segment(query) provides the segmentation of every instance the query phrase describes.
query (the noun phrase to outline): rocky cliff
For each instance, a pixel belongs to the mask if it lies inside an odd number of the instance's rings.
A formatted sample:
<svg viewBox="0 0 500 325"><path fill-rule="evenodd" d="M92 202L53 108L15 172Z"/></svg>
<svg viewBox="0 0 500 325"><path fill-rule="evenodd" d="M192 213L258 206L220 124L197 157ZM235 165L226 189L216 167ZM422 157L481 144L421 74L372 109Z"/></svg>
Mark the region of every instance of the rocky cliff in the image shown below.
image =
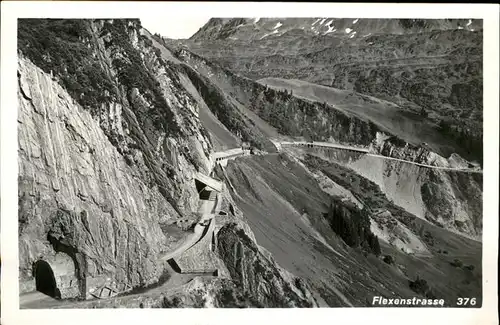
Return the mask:
<svg viewBox="0 0 500 325"><path fill-rule="evenodd" d="M249 236L244 231L235 224L228 224L219 231L218 249L222 258L225 262L228 268L232 278L240 287L243 292L250 292L250 295L256 297L261 306L272 307L316 307L317 305L311 293L302 279L295 277L285 270L273 267L275 263L270 254L264 255L261 250Z"/></svg>
<svg viewBox="0 0 500 325"><path fill-rule="evenodd" d="M143 293L101 302L81 302L60 307L152 306L173 307L165 295L172 297L190 296L184 305L199 307L215 303L219 307L277 306L283 307L316 305L305 283L285 271L259 249L250 230L240 218L235 228L235 207L225 221L219 221L217 240L221 249L213 256L216 265L230 270L230 277L197 280L175 291L162 291L162 284L172 271L158 259L183 237L171 231L175 220L191 218L199 203L193 175L197 172L208 174L214 167L209 155L213 152L211 136L199 116L201 102L186 79L184 69L164 56L166 52L136 20L29 20L20 20L19 29L18 94L19 192L19 241L21 293L35 290L36 264L43 260L52 266L57 285L64 284L63 298L70 292L76 292L79 297L86 298L100 285L113 283L126 284ZM245 253L228 251L223 247L233 246L240 242ZM254 261L269 273L259 274L262 270L253 266ZM239 269L240 261L246 267ZM200 291L204 298L197 298Z"/></svg>
<svg viewBox="0 0 500 325"><path fill-rule="evenodd" d="M187 94L172 82L173 75L158 59L154 51L139 40L137 24L101 21L97 22L75 22L90 38L85 40L85 48L90 48L94 63L84 62L90 57L82 57L80 70L90 65L96 67L112 83L114 94L103 101L95 103L85 100L89 90L96 91L96 87L76 78L75 82L82 82L73 88L64 83L74 77L69 66L61 66L59 71L41 63L46 72L34 65L44 54L37 57L30 52L36 44L22 45L18 69L19 89L19 202L21 275L28 278L31 273L31 266L39 257L48 257L59 249L68 253L74 260L80 283L85 288L85 278L111 277L134 286L146 285L157 280L163 269L156 262L157 254L168 249L166 236L159 227L162 223L193 211L197 203L192 173L197 170L208 170L209 163L207 155L210 145L193 113L197 108ZM140 53L142 73L156 83L158 92L156 100L168 105L153 104L149 93L152 89L139 84L131 86L120 79L120 62L128 62L134 53ZM130 46L104 44L109 35L102 31L109 25L113 25L122 35L124 44ZM155 114L173 116L172 126L154 122ZM63 53L51 52L49 62L68 60ZM70 46L59 39L59 46Z"/></svg>
<svg viewBox="0 0 500 325"><path fill-rule="evenodd" d="M457 233L480 240L482 235L482 174L466 173L429 168L398 161L354 153L347 153L341 150L316 148L304 149L304 158L306 162L313 161L312 165L329 166L326 162L330 162L327 175L340 185L354 192L358 197L362 197L368 207L374 210L383 208L379 202L379 195L385 195L389 201L401 210L396 212L401 216L403 210L417 217L431 222L438 226ZM440 157L433 153L426 153L425 149L414 151L407 149L415 154L416 160L430 165L437 164L432 158ZM437 161L448 167L448 160L441 157ZM401 154L405 151L397 147L393 147L394 152ZM402 156L409 160L413 159L412 154ZM415 153L420 151L421 157Z"/></svg>

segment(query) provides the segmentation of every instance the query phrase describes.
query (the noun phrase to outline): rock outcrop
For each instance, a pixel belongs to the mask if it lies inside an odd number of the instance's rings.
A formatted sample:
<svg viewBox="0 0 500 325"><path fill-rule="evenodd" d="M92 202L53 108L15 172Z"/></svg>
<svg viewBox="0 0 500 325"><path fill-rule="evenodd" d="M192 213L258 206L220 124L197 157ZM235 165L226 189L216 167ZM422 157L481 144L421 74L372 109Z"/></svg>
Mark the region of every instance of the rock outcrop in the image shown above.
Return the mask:
<svg viewBox="0 0 500 325"><path fill-rule="evenodd" d="M253 297L261 306L274 307L316 307L317 305L311 293L302 279L295 277L285 270L277 266L268 252L266 256L255 243L245 232L242 228L233 223L225 226L218 232L218 248L221 259L223 259L233 280L239 288L239 289Z"/></svg>
<svg viewBox="0 0 500 325"><path fill-rule="evenodd" d="M210 141L200 130L202 126L194 114L198 107L176 81L175 72L159 59L155 51L137 31L141 28L135 21L84 21L80 32L88 37L83 42L95 61L91 63L87 62L88 57L81 57L82 68L91 65L113 82L113 95L97 103L84 101L86 91L96 91L97 85L80 84L79 88L73 88L64 82L75 76L64 72L67 67L63 66L61 71L44 71L32 61L46 69L50 68L25 45L21 46L18 70L19 126L19 182L20 268L24 291L34 288L32 265L39 259L51 259L57 251L67 253L75 264L82 296L86 296L90 290L110 280L140 287L155 282L164 270L157 262L157 255L168 249L168 233L163 233L160 226L168 221L192 213L198 202L192 174L197 171L207 172L211 167L209 159ZM123 65L136 59L140 72L152 82L131 84L122 76ZM50 55L53 61L69 60L64 52L51 51ZM172 118L168 125L160 121L168 115ZM20 23L29 32L29 21ZM84 92L79 97L77 89ZM71 45L62 42L61 47Z"/></svg>
<svg viewBox="0 0 500 325"><path fill-rule="evenodd" d="M370 151L385 156L409 161L432 166L443 167L451 167L449 161L436 153L425 147L425 144L418 146L411 145L402 140L395 137L388 136L382 133L377 132L375 139L372 142L370 146ZM460 156L458 154L454 154L455 159Z"/></svg>
<svg viewBox="0 0 500 325"><path fill-rule="evenodd" d="M315 148L303 149L314 160L318 157L331 163L340 174L329 173L338 184L347 188L356 188L357 193L365 195L371 192L373 188L382 193L395 204L415 216L429 221L447 229L480 240L482 233L482 174L466 173L435 169L393 160L353 153L347 153L343 150ZM386 154L393 155L400 154L402 158L432 165L436 162L431 158L439 156L422 148L414 151L410 147L402 148L385 144L386 148L394 149ZM360 176L371 182L365 184L361 183L361 187L351 180L350 175L355 175L354 180ZM449 161L441 157L441 162L446 165ZM370 200L376 203L376 195ZM411 153L406 157L405 152Z"/></svg>

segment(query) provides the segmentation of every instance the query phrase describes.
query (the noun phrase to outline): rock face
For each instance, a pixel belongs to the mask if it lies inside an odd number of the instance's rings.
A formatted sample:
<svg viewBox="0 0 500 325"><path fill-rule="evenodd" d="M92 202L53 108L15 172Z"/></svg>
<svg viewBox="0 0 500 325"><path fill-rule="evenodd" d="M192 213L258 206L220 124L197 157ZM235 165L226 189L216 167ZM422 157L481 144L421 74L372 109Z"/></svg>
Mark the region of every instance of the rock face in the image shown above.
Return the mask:
<svg viewBox="0 0 500 325"><path fill-rule="evenodd" d="M21 274L29 277L31 264L41 257L47 258L60 249L68 253L74 260L81 282L87 278L111 274L119 281L124 281L136 285L154 281L161 271L155 264L155 255L165 247L165 236L158 225L161 219L176 218L177 213L156 188L149 188L148 184L139 178L139 172L127 164L90 114L77 105L58 84L28 61L21 59L19 63L20 100L19 121L19 201ZM132 260L140 260L142 263L128 263Z"/></svg>
<svg viewBox="0 0 500 325"><path fill-rule="evenodd" d="M270 257L266 257L259 249L259 248L244 231L235 224L228 224L221 229L218 234L218 247L219 253L228 268L232 278L243 292L248 292L261 306L274 307L316 307L317 305L311 293L304 282L299 278L295 277L284 270L275 266L275 262Z"/></svg>
<svg viewBox="0 0 500 325"><path fill-rule="evenodd" d="M198 206L199 200L193 176L197 171L207 175L213 168L211 138L198 117L200 101L192 97L193 89L182 74L184 70L174 63L164 61L162 52L152 45L151 35L141 29L139 22L132 20L63 21L25 20L20 22L20 47L18 67L19 219L20 280L21 293L45 289L40 286L43 279L55 279L50 294L64 298L88 298L102 285L128 285L137 290L156 283L165 276L166 267L158 258L174 246L179 236L169 232L176 220L189 219ZM197 272L200 266L217 269L219 277L207 281L197 280L180 290L191 298L183 300L185 305L201 307L200 301L221 306L315 306L306 285L284 270L258 250L252 234L239 235L225 230L216 239L208 236L199 248L206 255L200 260L196 250L184 256L182 263L185 270ZM144 299L131 296L100 304L82 302L74 307L111 306L171 306L160 289L143 295ZM211 251L218 239L221 245L233 245L232 241L244 241L249 253L236 256ZM226 218L217 222L217 229L228 229L224 225L235 218L236 208L226 209ZM258 261L271 275L263 280L251 264ZM248 258L248 264L243 273L233 268L237 258ZM243 221L238 220L239 225L249 232ZM259 285L258 280L267 281L267 287ZM250 284L242 278L253 278ZM200 288L199 281L208 283ZM226 192L225 201L231 199ZM233 273L229 276L229 264Z"/></svg>
<svg viewBox="0 0 500 325"><path fill-rule="evenodd" d="M382 133L377 133L376 137L370 146L370 150L381 155L385 156L409 161L431 166L444 167L451 167L451 165L456 166L458 161L463 160L458 154L454 154L453 158L449 157L453 163L451 163L446 159L427 148L423 145L417 146L411 145L395 137L391 137L387 136Z"/></svg>
<svg viewBox="0 0 500 325"><path fill-rule="evenodd" d="M379 191L388 197L392 202L415 216L429 221L441 227L480 240L482 233L482 174L466 173L434 169L392 160L346 152L341 150L329 149L310 148L304 150L306 154L334 163L336 172L340 172L340 176L333 173L328 174L339 184L347 188L355 186L359 195L366 196L373 196L371 205L377 206L376 197ZM409 147L405 148L391 146L384 141L386 148L392 147L393 151L385 153L401 158L428 164L440 166L436 161L440 161L442 165L448 166L448 160L424 149L413 150ZM344 176L354 172L370 181L366 184L360 183L358 189L351 179ZM369 188L377 188L373 194ZM436 156L441 160L433 160Z"/></svg>
<svg viewBox="0 0 500 325"><path fill-rule="evenodd" d="M159 60L155 53L137 33L138 26L131 22L127 25L110 21L87 22L83 29L90 35L103 36L89 39L87 45L95 59L101 66L101 72L113 80L123 68L120 59L141 52L142 73L154 80L157 88L149 88L142 84L127 84L126 80L115 80L114 98L95 105L84 101L74 88L61 86L57 81L69 80L62 70L45 72L31 62L41 60L22 46L18 69L19 91L19 178L20 268L22 278L32 282L32 264L39 259L51 260L56 252L63 252L72 258L79 282L81 296L86 296L90 290L109 280L140 287L155 282L163 271L162 265L157 264L157 254L168 249L167 238L159 226L167 221L192 212L198 202L192 174L197 170L206 172L210 167L208 155L210 143L200 130L201 125L192 112L197 110L196 105L182 88L173 82L175 74ZM117 33L124 29L122 43L104 44L108 40L116 39L103 31L107 28ZM155 114L171 114L175 124L167 125L154 121ZM64 60L64 52L51 52L52 60ZM151 99L150 93L155 91L157 98ZM29 22L24 22L24 28L29 28Z"/></svg>

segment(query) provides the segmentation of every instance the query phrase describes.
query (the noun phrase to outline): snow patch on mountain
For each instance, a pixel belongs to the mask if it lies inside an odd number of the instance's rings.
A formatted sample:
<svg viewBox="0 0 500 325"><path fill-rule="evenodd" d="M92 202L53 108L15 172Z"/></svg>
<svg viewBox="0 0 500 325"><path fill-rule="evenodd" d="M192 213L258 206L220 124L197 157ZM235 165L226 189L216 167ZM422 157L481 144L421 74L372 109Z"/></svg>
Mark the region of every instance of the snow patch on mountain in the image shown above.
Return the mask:
<svg viewBox="0 0 500 325"><path fill-rule="evenodd" d="M261 37L260 39L262 39L270 35L272 35L280 32L279 31L278 29L274 30L273 32L269 33L266 34Z"/></svg>
<svg viewBox="0 0 500 325"><path fill-rule="evenodd" d="M353 24L356 24L359 20L360 19L355 19L353 22Z"/></svg>
<svg viewBox="0 0 500 325"><path fill-rule="evenodd" d="M336 31L335 26L328 26L328 30L326 32L325 31L323 35L325 35L332 32Z"/></svg>
<svg viewBox="0 0 500 325"><path fill-rule="evenodd" d="M345 33L351 33L352 29L348 28L346 28L345 31Z"/></svg>
<svg viewBox="0 0 500 325"><path fill-rule="evenodd" d="M282 26L283 24L280 22L278 22L274 27L273 29L276 29Z"/></svg>

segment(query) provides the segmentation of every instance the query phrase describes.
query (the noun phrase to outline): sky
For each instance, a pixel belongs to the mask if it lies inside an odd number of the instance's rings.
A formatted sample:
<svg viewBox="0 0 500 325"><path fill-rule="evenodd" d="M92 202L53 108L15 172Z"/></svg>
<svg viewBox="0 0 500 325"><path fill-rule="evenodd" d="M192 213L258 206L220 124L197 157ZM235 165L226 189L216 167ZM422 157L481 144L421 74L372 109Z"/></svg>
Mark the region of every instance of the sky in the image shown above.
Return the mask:
<svg viewBox="0 0 500 325"><path fill-rule="evenodd" d="M194 16L186 16L174 17L170 16L160 17L156 15L149 17L147 16L139 17L143 26L152 33L158 33L162 36L175 39L183 39L191 37L195 33L210 19L210 17Z"/></svg>

